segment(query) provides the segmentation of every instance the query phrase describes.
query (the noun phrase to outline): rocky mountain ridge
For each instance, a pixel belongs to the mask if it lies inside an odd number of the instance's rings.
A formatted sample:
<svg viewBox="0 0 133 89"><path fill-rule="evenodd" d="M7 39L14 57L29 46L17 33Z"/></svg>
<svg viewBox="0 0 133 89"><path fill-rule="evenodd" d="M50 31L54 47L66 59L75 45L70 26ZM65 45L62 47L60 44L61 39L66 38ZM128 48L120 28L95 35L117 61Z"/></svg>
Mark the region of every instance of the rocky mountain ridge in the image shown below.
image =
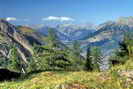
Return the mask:
<svg viewBox="0 0 133 89"><path fill-rule="evenodd" d="M33 46L30 42L28 38L27 40L26 34L22 34L24 33L22 32L16 28L17 27L13 25L2 19L0 19L0 40L1 38L0 43L1 47L0 48L0 53L1 57L4 57L10 60L10 58L8 56L10 55L11 49L8 49L9 46L10 47L14 46L17 50L20 56L24 63L28 63L27 58L28 57L32 55L34 55ZM35 42L35 40L31 40L34 42ZM8 47L6 47L7 45Z"/></svg>

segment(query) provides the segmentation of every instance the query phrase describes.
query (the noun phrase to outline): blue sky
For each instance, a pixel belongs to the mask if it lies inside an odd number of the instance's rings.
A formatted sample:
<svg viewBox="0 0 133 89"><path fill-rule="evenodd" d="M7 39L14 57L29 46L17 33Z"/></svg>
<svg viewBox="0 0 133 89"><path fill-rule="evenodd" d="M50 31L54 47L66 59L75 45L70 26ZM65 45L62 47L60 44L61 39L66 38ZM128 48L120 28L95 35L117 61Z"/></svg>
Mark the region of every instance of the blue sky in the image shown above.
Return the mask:
<svg viewBox="0 0 133 89"><path fill-rule="evenodd" d="M57 21L63 22L82 23L90 23L99 24L106 21L111 20L113 20L121 16L133 16L133 0L0 0L0 17L3 18L8 18L8 20L18 24L37 24L49 22L54 22L54 20Z"/></svg>

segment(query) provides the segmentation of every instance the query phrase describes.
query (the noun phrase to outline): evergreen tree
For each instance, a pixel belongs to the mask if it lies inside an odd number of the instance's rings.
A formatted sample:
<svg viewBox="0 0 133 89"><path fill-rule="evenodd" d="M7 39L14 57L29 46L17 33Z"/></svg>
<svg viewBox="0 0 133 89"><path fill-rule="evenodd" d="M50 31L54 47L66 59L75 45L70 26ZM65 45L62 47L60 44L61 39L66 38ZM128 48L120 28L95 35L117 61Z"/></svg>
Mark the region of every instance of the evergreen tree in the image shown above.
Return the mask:
<svg viewBox="0 0 133 89"><path fill-rule="evenodd" d="M31 65L30 70L34 71L39 70L66 70L69 65L70 67L70 62L67 56L67 52L63 50L59 50L53 49L51 47L51 49L44 46L39 47L37 48L35 54L37 55L34 55L30 65Z"/></svg>
<svg viewBox="0 0 133 89"><path fill-rule="evenodd" d="M87 52L87 56L86 67L88 70L93 70L100 71L100 65L102 61L102 55L101 51L99 47L91 47L93 48L88 48Z"/></svg>
<svg viewBox="0 0 133 89"><path fill-rule="evenodd" d="M80 47L81 47L80 44L80 42L78 41L74 41L71 49L69 55L69 59L71 59L71 65L72 63L71 69L76 70L83 70L85 66L85 60L83 56L81 56L81 53L82 51Z"/></svg>
<svg viewBox="0 0 133 89"><path fill-rule="evenodd" d="M11 53L9 59L10 57L9 61L8 68L12 70L18 71L19 72L26 73L26 65L20 56L20 55L16 47L14 46L12 46Z"/></svg>
<svg viewBox="0 0 133 89"><path fill-rule="evenodd" d="M100 71L100 65L102 58L102 56L101 51L99 47L94 47L93 49L92 47L91 53L93 65L94 70L96 70Z"/></svg>
<svg viewBox="0 0 133 89"><path fill-rule="evenodd" d="M48 31L48 36L46 40L47 44L45 45L33 47L36 49L34 49L35 51L35 55L33 57L31 63L30 61L30 65L31 67L29 69L33 71L40 70L63 70L67 68L67 66L71 65L70 64L69 59L67 57L67 51L63 49L60 49L60 43L56 33L54 29L50 28ZM35 67L32 67L33 65Z"/></svg>
<svg viewBox="0 0 133 89"><path fill-rule="evenodd" d="M51 28L48 29L48 34L47 41L49 46L53 48L55 48L60 47L58 45L59 41L58 37L56 33L55 29Z"/></svg>
<svg viewBox="0 0 133 89"><path fill-rule="evenodd" d="M15 46L13 45L15 44L12 45L4 43L2 43L1 45L0 43L1 54L1 58L0 65L1 67L13 70L18 71L20 72L21 70L21 59L19 54Z"/></svg>
<svg viewBox="0 0 133 89"><path fill-rule="evenodd" d="M87 50L86 65L84 66L86 66L86 70L92 71L93 70L93 66L91 56L91 52L89 47Z"/></svg>
<svg viewBox="0 0 133 89"><path fill-rule="evenodd" d="M116 51L114 56L110 58L110 60L111 64L115 65L116 64L123 64L129 59L131 59L129 58L133 56L133 32L128 33L130 32L124 34L124 36L123 41L119 43L119 49L117 50Z"/></svg>
<svg viewBox="0 0 133 89"><path fill-rule="evenodd" d="M79 41L74 41L73 45L73 49L72 49L74 54L76 57L80 58L81 49L80 46L81 46Z"/></svg>
<svg viewBox="0 0 133 89"><path fill-rule="evenodd" d="M133 56L133 32L130 32L125 34L123 42L127 48L127 52L129 57ZM125 51L126 51L126 50L125 49ZM126 55L126 54L125 53L125 55Z"/></svg>

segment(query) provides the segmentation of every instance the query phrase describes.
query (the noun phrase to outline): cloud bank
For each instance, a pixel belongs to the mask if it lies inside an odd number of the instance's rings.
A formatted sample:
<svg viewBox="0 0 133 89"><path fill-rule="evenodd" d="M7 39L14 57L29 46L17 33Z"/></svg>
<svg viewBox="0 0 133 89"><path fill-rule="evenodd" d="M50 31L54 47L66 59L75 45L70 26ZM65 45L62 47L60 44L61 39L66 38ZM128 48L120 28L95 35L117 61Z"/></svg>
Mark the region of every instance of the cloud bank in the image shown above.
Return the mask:
<svg viewBox="0 0 133 89"><path fill-rule="evenodd" d="M44 18L41 20L46 21L74 21L74 19L70 17L60 16L51 16Z"/></svg>
<svg viewBox="0 0 133 89"><path fill-rule="evenodd" d="M20 19L13 17L8 17L7 16L6 21L15 21L19 22L17 21L22 22L27 22L31 20L27 19Z"/></svg>
<svg viewBox="0 0 133 89"><path fill-rule="evenodd" d="M18 20L14 17L7 17L6 20L9 21L15 21Z"/></svg>

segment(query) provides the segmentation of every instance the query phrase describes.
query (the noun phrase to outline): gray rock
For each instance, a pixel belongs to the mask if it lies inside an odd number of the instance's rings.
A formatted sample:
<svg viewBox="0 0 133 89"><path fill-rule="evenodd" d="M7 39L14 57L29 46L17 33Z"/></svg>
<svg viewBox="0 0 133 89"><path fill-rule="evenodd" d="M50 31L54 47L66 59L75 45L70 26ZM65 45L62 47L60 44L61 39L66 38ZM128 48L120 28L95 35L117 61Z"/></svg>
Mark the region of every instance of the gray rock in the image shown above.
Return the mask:
<svg viewBox="0 0 133 89"><path fill-rule="evenodd" d="M4 20L0 19L0 44L3 45L4 44L5 46L4 47L2 46L0 48L0 54L3 56L8 58L8 56L10 53L10 49L6 47L10 46L8 45L12 46L10 45L15 45L15 46L17 50L20 55L20 56L25 63L28 63L27 58L27 57L32 55L34 54L33 49L33 47L28 40L28 38L27 40L24 34L23 35L21 31L17 30L15 26L11 24Z"/></svg>

